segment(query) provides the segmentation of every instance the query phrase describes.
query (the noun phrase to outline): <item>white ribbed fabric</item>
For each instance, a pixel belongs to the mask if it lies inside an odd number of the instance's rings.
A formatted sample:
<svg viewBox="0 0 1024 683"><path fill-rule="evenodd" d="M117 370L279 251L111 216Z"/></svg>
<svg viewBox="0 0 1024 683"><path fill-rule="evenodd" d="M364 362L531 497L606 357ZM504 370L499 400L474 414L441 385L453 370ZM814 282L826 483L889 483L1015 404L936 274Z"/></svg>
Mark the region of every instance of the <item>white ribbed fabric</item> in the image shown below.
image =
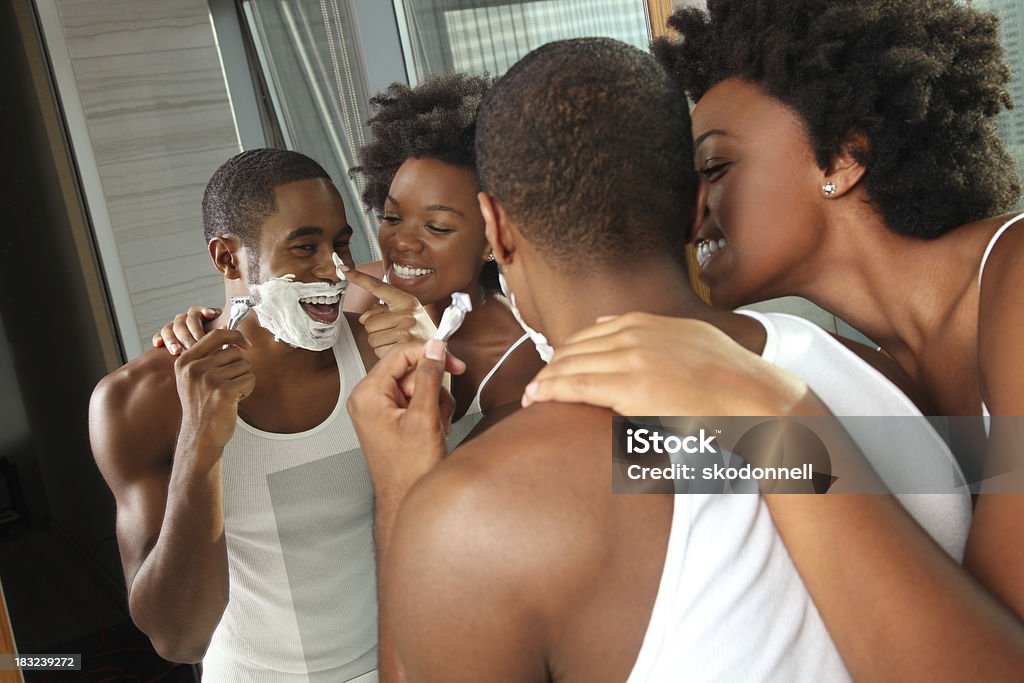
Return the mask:
<svg viewBox="0 0 1024 683"><path fill-rule="evenodd" d="M225 449L223 459L225 523L230 580L229 603L203 662L203 680L212 683L320 683L353 681L375 683L377 679L377 615L373 534L373 491L366 464L345 406L349 391L366 373L350 330L346 324L334 349L342 385L333 413L321 424L300 434L277 434L260 431L239 419L237 432Z"/></svg>
<svg viewBox="0 0 1024 683"><path fill-rule="evenodd" d="M628 683L675 683L679 681L850 681L849 675L774 526L761 496L746 494L693 494L676 496L664 568L649 625Z"/></svg>
<svg viewBox="0 0 1024 683"><path fill-rule="evenodd" d="M957 562L961 562L972 515L971 498L965 486L956 493L901 493L914 490L947 491L964 482L962 471L945 442L924 419L885 420L842 420L847 416L874 416L920 418L922 414L911 401L879 372L816 325L802 318L786 314L739 311L761 322L767 337L762 357L800 377L840 419L882 480L912 516Z"/></svg>
<svg viewBox="0 0 1024 683"><path fill-rule="evenodd" d="M628 683L694 681L846 681L851 679L759 495L677 495L665 563L651 619ZM763 358L801 376L836 415L920 416L916 408L895 386L829 335L807 321L787 315L744 312L766 328L767 340ZM927 462L947 475L951 467L960 472L944 443L923 419L915 430L913 421L900 422L906 433L897 435L864 428L863 423L851 434L889 485L896 488L909 469L887 466L885 459L906 457L918 467ZM961 559L970 519L970 498L966 492L959 494L898 496L903 505L954 558Z"/></svg>

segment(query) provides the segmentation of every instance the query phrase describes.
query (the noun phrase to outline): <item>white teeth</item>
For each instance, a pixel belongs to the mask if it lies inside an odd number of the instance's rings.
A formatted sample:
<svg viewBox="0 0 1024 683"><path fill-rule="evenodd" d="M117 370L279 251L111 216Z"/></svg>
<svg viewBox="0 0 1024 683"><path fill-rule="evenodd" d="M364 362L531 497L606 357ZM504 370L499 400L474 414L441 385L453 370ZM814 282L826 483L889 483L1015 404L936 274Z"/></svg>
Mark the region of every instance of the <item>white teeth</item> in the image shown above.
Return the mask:
<svg viewBox="0 0 1024 683"><path fill-rule="evenodd" d="M393 262L392 267L396 275L401 278L411 278L425 275L435 272L431 269L426 269L406 266Z"/></svg>
<svg viewBox="0 0 1024 683"><path fill-rule="evenodd" d="M341 300L339 295L334 295L330 296L319 296L303 297L298 300L302 303L319 304L332 305L337 303Z"/></svg>
<svg viewBox="0 0 1024 683"><path fill-rule="evenodd" d="M727 246L727 241L724 237L717 240L703 240L698 243L696 247L696 255L699 266L703 267L714 254Z"/></svg>

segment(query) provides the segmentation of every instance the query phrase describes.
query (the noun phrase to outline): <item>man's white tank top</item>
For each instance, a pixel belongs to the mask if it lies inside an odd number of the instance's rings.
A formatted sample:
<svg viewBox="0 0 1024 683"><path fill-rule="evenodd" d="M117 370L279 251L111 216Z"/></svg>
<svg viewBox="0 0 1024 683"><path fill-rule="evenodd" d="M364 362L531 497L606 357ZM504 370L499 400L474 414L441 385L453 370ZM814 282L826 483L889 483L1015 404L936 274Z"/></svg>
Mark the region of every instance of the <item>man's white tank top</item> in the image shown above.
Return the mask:
<svg viewBox="0 0 1024 683"><path fill-rule="evenodd" d="M213 683L294 683L377 682L377 610L373 532L373 491L367 467L345 406L348 394L366 373L350 330L345 324L334 348L341 384L335 408L323 423L305 432L290 434L267 433L238 420L236 433L223 452L223 478L225 528L230 580L229 602L203 661L203 680Z"/></svg>
<svg viewBox="0 0 1024 683"><path fill-rule="evenodd" d="M676 496L666 558L652 615L628 683L692 681L847 681L851 678L774 525L762 496L739 494L685 494ZM768 335L763 358L800 376L837 416L920 416L920 412L892 383L818 327L792 315L743 312L762 323ZM884 423L847 425L848 430L890 488L899 490L903 477L921 476L922 468L934 468L946 476L960 473L957 463L934 430L923 419L918 423L903 421L888 431ZM908 511L955 560L961 560L971 517L970 496L963 493L897 495ZM904 459L913 466L907 467L887 461ZM840 543L842 539L822 539L822 543Z"/></svg>

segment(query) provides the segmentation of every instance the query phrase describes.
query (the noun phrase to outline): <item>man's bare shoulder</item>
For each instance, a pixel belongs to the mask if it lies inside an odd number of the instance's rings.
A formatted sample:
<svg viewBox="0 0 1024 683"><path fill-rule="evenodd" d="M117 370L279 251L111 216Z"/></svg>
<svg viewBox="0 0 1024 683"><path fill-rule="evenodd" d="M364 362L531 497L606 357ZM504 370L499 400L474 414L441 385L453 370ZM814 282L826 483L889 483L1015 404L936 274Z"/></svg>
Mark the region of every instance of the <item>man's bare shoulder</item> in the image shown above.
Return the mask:
<svg viewBox="0 0 1024 683"><path fill-rule="evenodd" d="M434 574L459 576L459 590L471 593L478 607L527 612L531 623L553 623L566 612L574 584L585 580L599 565L606 547L603 509L612 501L610 471L611 411L577 405L541 404L516 412L451 455L415 486L402 505L394 536L395 570L405 583L417 567L431 567ZM428 581L422 574L415 580Z"/></svg>
<svg viewBox="0 0 1024 683"><path fill-rule="evenodd" d="M608 451L610 457L612 411L581 404L552 403L534 404L526 409L516 411L455 451L444 464L454 466L464 461L473 463L473 467L484 470L494 470L497 475L505 475L507 468L539 467L547 476L566 477L572 476L568 466L581 460L594 463L595 451Z"/></svg>
<svg viewBox="0 0 1024 683"><path fill-rule="evenodd" d="M147 351L106 376L98 383L93 393L93 401L99 400L111 407L124 407L128 403L143 403L156 402L164 406L167 399L173 397L174 403L178 404L175 374L175 358L162 348L156 348Z"/></svg>
<svg viewBox="0 0 1024 683"><path fill-rule="evenodd" d="M94 456L105 474L111 469L122 469L146 464L135 460L164 460L171 456L181 417L181 409L176 387L175 358L163 349L151 349L103 378L94 389L90 402L89 419Z"/></svg>
<svg viewBox="0 0 1024 683"><path fill-rule="evenodd" d="M562 539L568 528L581 533L594 518L593 509L605 504L611 489L611 411L588 406L549 403L536 405L516 412L457 450L417 484L403 508L417 509L423 523L422 531L442 536L454 532L453 525L470 536L491 533L496 528L508 529L507 521L513 519L525 546L534 546L542 536ZM515 548L516 535L503 532L504 542Z"/></svg>
<svg viewBox="0 0 1024 683"><path fill-rule="evenodd" d="M544 429L557 441L556 428L564 427L570 433L593 428L610 413L589 408L536 406L517 412L458 450L417 483L402 504L394 530L388 565L384 573L385 599L395 618L395 639L412 676L428 670L445 671L452 661L438 662L437 657L462 657L464 644L477 640L458 680L486 680L486 673L514 671L507 680L544 680L552 646L549 634L564 632L565 616L593 584L589 574L599 570L602 546L593 540L604 516L586 513L573 492L566 491L537 464L561 455L531 430ZM415 626L429 620L433 627L426 633ZM598 467L607 473L611 469L602 463Z"/></svg>

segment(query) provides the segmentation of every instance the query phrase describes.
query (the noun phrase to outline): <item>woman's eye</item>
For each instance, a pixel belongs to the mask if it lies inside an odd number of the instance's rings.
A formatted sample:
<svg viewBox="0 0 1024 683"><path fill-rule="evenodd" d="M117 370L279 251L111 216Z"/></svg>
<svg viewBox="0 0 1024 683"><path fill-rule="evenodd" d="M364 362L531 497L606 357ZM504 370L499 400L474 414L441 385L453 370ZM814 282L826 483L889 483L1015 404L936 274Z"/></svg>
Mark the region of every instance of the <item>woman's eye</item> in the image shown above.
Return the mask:
<svg viewBox="0 0 1024 683"><path fill-rule="evenodd" d="M392 224L392 225L397 223L402 219L398 216L393 214L383 214L379 216L380 222L385 223Z"/></svg>
<svg viewBox="0 0 1024 683"><path fill-rule="evenodd" d="M454 232L454 230L449 228L427 224L426 227L427 229L436 234L448 234Z"/></svg>
<svg viewBox="0 0 1024 683"><path fill-rule="evenodd" d="M713 182L722 176L731 164L731 162L722 162L718 163L710 163L701 168L699 172L704 176L707 181Z"/></svg>

